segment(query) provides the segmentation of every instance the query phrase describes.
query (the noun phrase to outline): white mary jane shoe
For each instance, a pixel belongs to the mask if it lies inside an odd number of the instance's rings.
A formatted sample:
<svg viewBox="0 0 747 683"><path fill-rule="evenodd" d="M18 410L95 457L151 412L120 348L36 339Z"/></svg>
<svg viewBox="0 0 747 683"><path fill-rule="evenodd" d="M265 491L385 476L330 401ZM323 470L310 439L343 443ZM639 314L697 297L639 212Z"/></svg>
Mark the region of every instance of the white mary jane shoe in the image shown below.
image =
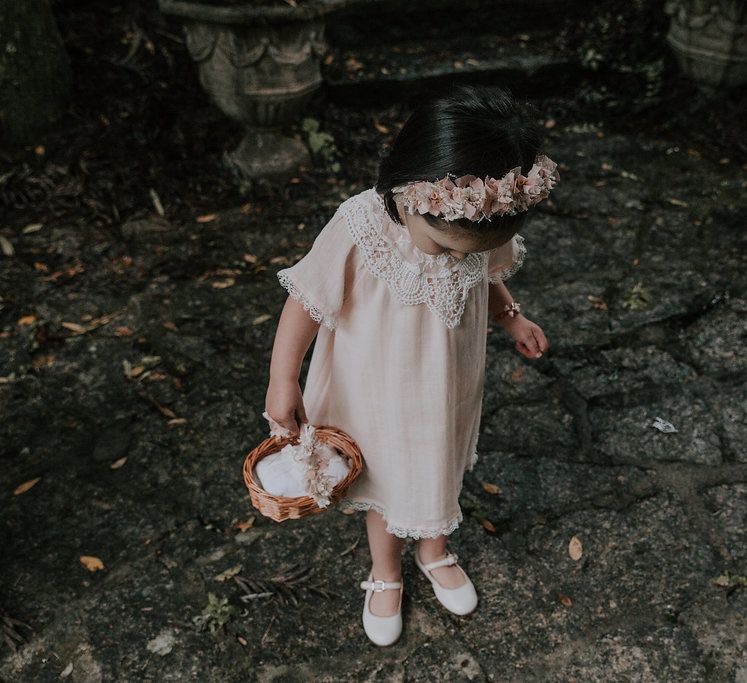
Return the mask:
<svg viewBox="0 0 747 683"><path fill-rule="evenodd" d="M420 563L417 546L414 553L416 565L431 582L435 594L440 603L451 612L460 615L464 615L473 611L477 604L477 595L474 585L461 567L457 566L458 556L454 553L448 553L446 557L426 564ZM464 577L466 582L455 588L445 588L432 576L430 570L445 565L456 565Z"/></svg>
<svg viewBox="0 0 747 683"><path fill-rule="evenodd" d="M367 590L363 610L363 621L364 629L369 639L379 646L391 645L398 639L402 631L402 617L401 610L403 590L402 580L389 582L378 580L372 581L372 570L368 576L368 580L360 582L360 587ZM373 591L380 592L384 590L398 588L400 593L397 611L394 615L383 616L372 613L369 608L370 599Z"/></svg>

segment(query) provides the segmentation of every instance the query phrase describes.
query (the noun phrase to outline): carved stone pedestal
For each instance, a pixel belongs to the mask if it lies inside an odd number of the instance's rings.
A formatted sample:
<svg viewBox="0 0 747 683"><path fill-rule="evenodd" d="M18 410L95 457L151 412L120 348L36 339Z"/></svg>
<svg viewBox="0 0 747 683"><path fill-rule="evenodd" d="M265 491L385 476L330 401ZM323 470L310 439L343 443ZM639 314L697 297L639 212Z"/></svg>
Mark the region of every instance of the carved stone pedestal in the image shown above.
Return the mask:
<svg viewBox="0 0 747 683"><path fill-rule="evenodd" d="M706 92L737 87L747 83L747 4L742 0L668 0L664 10L672 17L667 39L675 54L684 73Z"/></svg>
<svg viewBox="0 0 747 683"><path fill-rule="evenodd" d="M309 161L309 151L302 142L282 135L282 128L297 119L305 106L321 83L320 60L327 50L324 34L324 16L330 12L345 6L349 0L312 0L297 6L256 6L252 3L206 4L176 0L159 0L159 7L165 13L179 16L183 22L189 53L198 65L200 83L224 113L245 125L248 132L236 149L225 156L240 175L253 178L293 172L298 165Z"/></svg>

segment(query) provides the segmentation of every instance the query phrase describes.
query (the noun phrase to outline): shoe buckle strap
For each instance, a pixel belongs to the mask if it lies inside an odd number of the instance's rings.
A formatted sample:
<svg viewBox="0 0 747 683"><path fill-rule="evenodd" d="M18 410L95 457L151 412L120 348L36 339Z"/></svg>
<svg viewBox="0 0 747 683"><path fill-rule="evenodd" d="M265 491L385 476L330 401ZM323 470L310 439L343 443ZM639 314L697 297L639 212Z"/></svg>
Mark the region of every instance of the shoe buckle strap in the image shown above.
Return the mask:
<svg viewBox="0 0 747 683"><path fill-rule="evenodd" d="M456 564L458 560L458 555L455 553L449 553L446 557L423 565L426 570L430 570L439 567L443 566Z"/></svg>
<svg viewBox="0 0 747 683"><path fill-rule="evenodd" d="M359 586L363 589L370 589L376 592L383 592L383 590L400 588L401 584L401 581L386 582L388 581L379 580L367 581L362 581Z"/></svg>

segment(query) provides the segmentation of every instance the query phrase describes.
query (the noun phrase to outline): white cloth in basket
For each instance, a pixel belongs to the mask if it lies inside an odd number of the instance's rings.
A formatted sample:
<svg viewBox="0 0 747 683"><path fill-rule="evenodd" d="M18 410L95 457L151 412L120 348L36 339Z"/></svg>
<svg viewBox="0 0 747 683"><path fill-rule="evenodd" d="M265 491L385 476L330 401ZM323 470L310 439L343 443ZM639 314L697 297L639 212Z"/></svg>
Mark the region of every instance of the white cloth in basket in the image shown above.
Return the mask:
<svg viewBox="0 0 747 683"><path fill-rule="evenodd" d="M346 477L351 468L350 463L333 448L315 438L315 426L305 422L300 429L300 444L288 444L278 452L261 458L255 465L254 473L257 483L267 492L277 496L294 497L311 495L320 507L326 507L329 503L328 495L337 483ZM272 436L288 436L290 432L270 418L265 411L263 415L270 423ZM317 475L311 475L311 469L316 464L319 468Z"/></svg>
<svg viewBox="0 0 747 683"><path fill-rule="evenodd" d="M303 462L298 462L294 457L295 451L302 446L289 444L280 451L260 459L255 466L254 470L255 478L259 486L269 493L280 496L296 497L309 495L305 481L306 468ZM347 476L350 470L350 466L347 460L326 444L322 444L317 447L317 451L326 450L329 457L329 463L326 473L331 479L330 483L334 486Z"/></svg>

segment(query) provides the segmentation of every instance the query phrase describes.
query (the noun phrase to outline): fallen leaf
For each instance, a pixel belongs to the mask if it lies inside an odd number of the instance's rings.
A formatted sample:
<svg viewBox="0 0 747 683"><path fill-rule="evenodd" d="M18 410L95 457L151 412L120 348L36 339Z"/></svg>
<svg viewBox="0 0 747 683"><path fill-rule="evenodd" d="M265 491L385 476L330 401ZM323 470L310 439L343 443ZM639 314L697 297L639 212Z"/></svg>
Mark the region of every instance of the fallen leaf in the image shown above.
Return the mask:
<svg viewBox="0 0 747 683"><path fill-rule="evenodd" d="M386 126L380 123L376 120L374 118L374 126L380 133L384 134L388 134L391 130Z"/></svg>
<svg viewBox="0 0 747 683"><path fill-rule="evenodd" d="M625 170L621 170L620 172L620 176L629 179L639 182L641 181L641 178L637 175L631 172L629 172Z"/></svg>
<svg viewBox="0 0 747 683"><path fill-rule="evenodd" d="M572 605L572 601L570 597L562 593L559 599L561 603L562 604L566 607L571 607Z"/></svg>
<svg viewBox="0 0 747 683"><path fill-rule="evenodd" d="M569 555L572 559L576 561L580 559L582 555L583 550L581 541L578 537L574 535L570 540L568 548Z"/></svg>
<svg viewBox="0 0 747 683"><path fill-rule="evenodd" d="M54 354L48 354L46 355L42 354L33 357L32 363L33 367L38 368L46 367L50 367L54 364L55 356Z"/></svg>
<svg viewBox="0 0 747 683"><path fill-rule="evenodd" d="M170 420L166 423L170 426L174 426L177 425L186 424L187 420L184 418L175 418Z"/></svg>
<svg viewBox="0 0 747 683"><path fill-rule="evenodd" d="M258 258L256 255L248 253L243 254L243 258L246 262L251 263L253 264L257 262Z"/></svg>
<svg viewBox="0 0 747 683"><path fill-rule="evenodd" d="M42 223L33 223L27 225L22 229L22 233L27 234L31 233L36 232L42 229L43 225Z"/></svg>
<svg viewBox="0 0 747 683"><path fill-rule="evenodd" d="M526 369L522 366L515 368L511 373L511 381L515 384L521 383L525 379L526 375Z"/></svg>
<svg viewBox="0 0 747 683"><path fill-rule="evenodd" d="M239 529L240 531L244 531L248 529L253 527L255 520L255 516L251 515L246 521L238 521L233 524L233 527Z"/></svg>
<svg viewBox="0 0 747 683"><path fill-rule="evenodd" d="M491 494L501 494L501 488L493 483L483 482L482 486L485 491Z"/></svg>
<svg viewBox="0 0 747 683"><path fill-rule="evenodd" d="M211 284L213 288L220 289L226 288L230 287L235 284L235 278L228 278L224 280L213 281Z"/></svg>
<svg viewBox="0 0 747 683"><path fill-rule="evenodd" d="M104 564L100 558L93 556L84 555L79 558L81 563L90 571L95 571L99 570L104 569Z"/></svg>
<svg viewBox="0 0 747 683"><path fill-rule="evenodd" d="M217 219L218 218L217 214L212 213L214 214L208 214L199 216L196 218L196 222L201 223L206 223L211 222Z"/></svg>
<svg viewBox="0 0 747 683"><path fill-rule="evenodd" d="M22 325L29 325L36 321L36 316L32 314L29 314L18 319L17 324Z"/></svg>
<svg viewBox="0 0 747 683"><path fill-rule="evenodd" d="M134 335L134 331L130 328L126 326L119 326L115 328L115 336L130 336Z"/></svg>
<svg viewBox="0 0 747 683"><path fill-rule="evenodd" d="M671 197L672 198L667 198L667 201L671 204L677 206L683 207L687 207L690 205L685 201L681 200L677 198Z"/></svg>
<svg viewBox="0 0 747 683"><path fill-rule="evenodd" d="M62 321L61 324L64 327L78 334L82 334L87 332L87 328L83 326L73 322Z"/></svg>
<svg viewBox="0 0 747 683"><path fill-rule="evenodd" d="M37 145L34 150L35 154L38 156L43 156L45 153L45 146L41 145Z"/></svg>
<svg viewBox="0 0 747 683"><path fill-rule="evenodd" d="M176 639L170 631L162 631L158 636L147 643L147 647L148 651L161 656L168 655L173 649L176 644Z"/></svg>
<svg viewBox="0 0 747 683"><path fill-rule="evenodd" d="M544 127L548 129L553 129L556 125L556 120L551 118L552 119L547 119L544 123Z"/></svg>
<svg viewBox="0 0 747 683"><path fill-rule="evenodd" d="M39 261L35 261L33 264L34 269L38 271L44 272L48 272L49 268L48 267L45 263Z"/></svg>
<svg viewBox="0 0 747 683"><path fill-rule="evenodd" d="M214 580L220 582L224 582L230 579L241 571L242 567L241 565L234 565L236 566L227 569L221 573L213 577Z"/></svg>
<svg viewBox="0 0 747 683"><path fill-rule="evenodd" d="M587 295L587 298L591 303L593 307L602 310L608 310L608 306L606 302L600 297L593 295Z"/></svg>
<svg viewBox="0 0 747 683"><path fill-rule="evenodd" d="M72 673L73 669L73 664L71 661L60 674L59 677L63 679L66 678Z"/></svg>
<svg viewBox="0 0 747 683"><path fill-rule="evenodd" d="M16 487L13 492L14 495L19 495L26 492L40 481L41 477L38 477L27 481Z"/></svg>
<svg viewBox="0 0 747 683"><path fill-rule="evenodd" d="M601 165L602 170L609 171L613 169L613 166L607 162L603 162Z"/></svg>
<svg viewBox="0 0 747 683"><path fill-rule="evenodd" d="M495 533L496 532L496 528L488 519L484 518L482 521L482 525L487 531L491 533Z"/></svg>
<svg viewBox="0 0 747 683"><path fill-rule="evenodd" d="M110 469L111 469L115 470L120 468L126 463L127 459L127 457L121 457L113 462L112 464L111 462Z"/></svg>
<svg viewBox="0 0 747 683"><path fill-rule="evenodd" d="M157 213L161 216L165 215L164 209L159 196L153 188L149 189L149 194L153 203L155 209Z"/></svg>
<svg viewBox="0 0 747 683"><path fill-rule="evenodd" d="M0 248L5 256L14 256L14 248L11 242L4 236L0 235Z"/></svg>
<svg viewBox="0 0 747 683"><path fill-rule="evenodd" d="M252 321L252 325L257 325L265 322L271 319L273 315L267 314L262 314L262 315L255 317Z"/></svg>
<svg viewBox="0 0 747 683"><path fill-rule="evenodd" d="M272 258L271 257L270 262L272 264L290 265L290 261L287 256L276 256Z"/></svg>

